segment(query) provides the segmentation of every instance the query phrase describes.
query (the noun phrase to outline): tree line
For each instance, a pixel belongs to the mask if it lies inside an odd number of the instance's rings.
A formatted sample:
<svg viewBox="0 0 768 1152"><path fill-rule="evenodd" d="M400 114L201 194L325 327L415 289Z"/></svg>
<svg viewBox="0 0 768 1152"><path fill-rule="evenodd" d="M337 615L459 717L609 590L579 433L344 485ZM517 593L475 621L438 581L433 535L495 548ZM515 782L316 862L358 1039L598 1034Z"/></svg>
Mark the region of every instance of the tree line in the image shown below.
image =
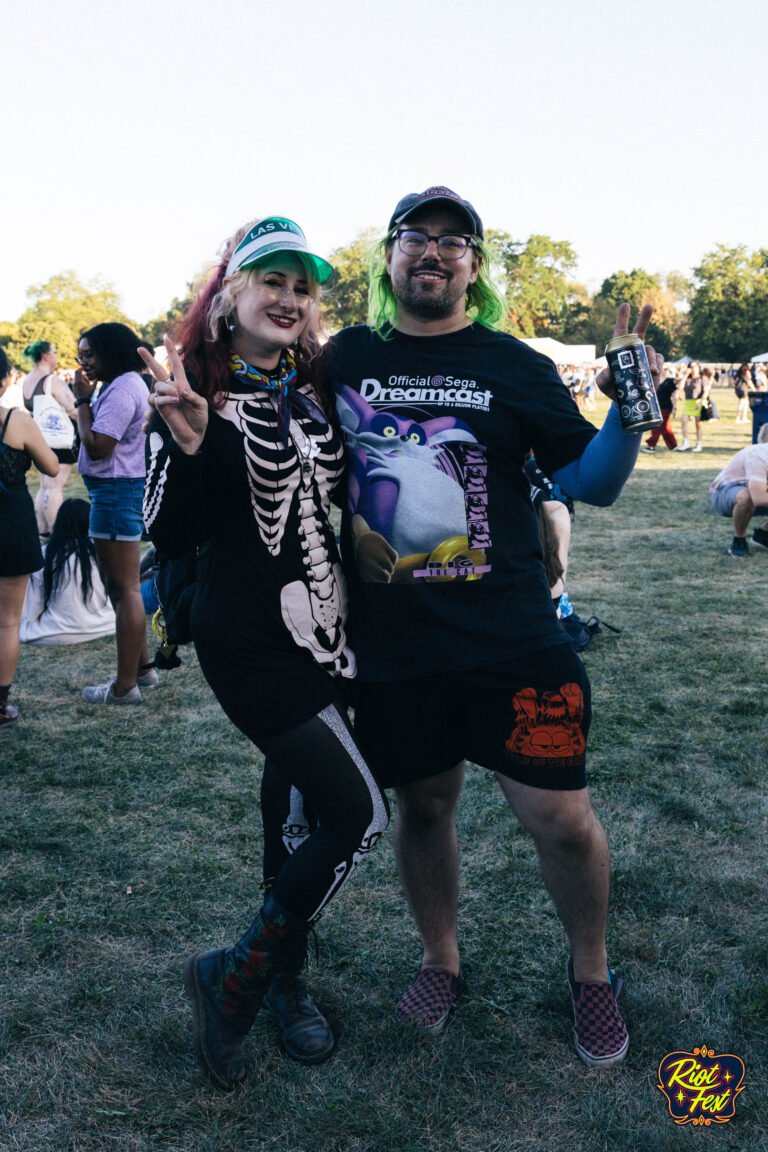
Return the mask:
<svg viewBox="0 0 768 1152"><path fill-rule="evenodd" d="M504 231L490 230L486 237L494 263L494 276L508 303L503 329L522 338L548 336L567 344L595 344L599 354L612 333L616 310L621 301L629 302L635 314L644 303L653 303L655 310L647 339L669 360L686 354L707 362L743 362L768 349L768 248L750 252L745 245L730 247L719 245L705 255L689 277L674 271L663 276L641 269L613 272L593 295L574 278L578 258L571 244L538 233L519 241ZM155 346L174 319L182 314L194 294L195 284L187 284L184 295L173 300L166 312L142 325L125 316L114 285L98 280L85 283L68 270L28 289L29 305L16 321L0 322L0 341L14 366L23 367L23 348L41 338L56 344L63 365L73 364L79 332L95 324L111 320L127 323ZM329 257L336 271L323 301L330 331L366 320L369 250L379 235L376 229L364 229L350 244L336 248Z"/></svg>

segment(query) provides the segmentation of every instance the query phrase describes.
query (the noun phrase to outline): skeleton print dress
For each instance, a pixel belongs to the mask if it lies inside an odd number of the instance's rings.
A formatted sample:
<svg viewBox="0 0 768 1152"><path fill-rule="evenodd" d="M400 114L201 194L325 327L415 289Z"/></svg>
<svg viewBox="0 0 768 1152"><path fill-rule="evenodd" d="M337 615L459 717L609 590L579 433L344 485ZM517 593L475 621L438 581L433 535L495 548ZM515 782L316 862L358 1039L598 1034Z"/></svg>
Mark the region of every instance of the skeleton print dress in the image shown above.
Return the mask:
<svg viewBox="0 0 768 1152"><path fill-rule="evenodd" d="M346 591L329 514L330 495L344 473L343 445L334 427L323 419L315 403L300 403L302 396L313 397L309 383L295 389L286 444L278 431L278 394L235 377L223 409L212 411L200 453L190 457L181 452L161 418L154 413L148 437L148 468L144 508L145 524L160 553L171 557L198 546L198 578L192 613L193 638L203 672L229 718L256 743L293 729L342 697L339 682L355 675L355 661L344 634Z"/></svg>

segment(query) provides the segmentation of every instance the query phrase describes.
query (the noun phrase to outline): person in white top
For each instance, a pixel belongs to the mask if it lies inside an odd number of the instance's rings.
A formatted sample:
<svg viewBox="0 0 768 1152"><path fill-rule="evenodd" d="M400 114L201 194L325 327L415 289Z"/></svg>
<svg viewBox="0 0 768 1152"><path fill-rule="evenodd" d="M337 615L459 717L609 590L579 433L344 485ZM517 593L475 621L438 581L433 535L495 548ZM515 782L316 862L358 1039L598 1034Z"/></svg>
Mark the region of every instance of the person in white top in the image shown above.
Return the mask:
<svg viewBox="0 0 768 1152"><path fill-rule="evenodd" d="M764 424L759 431L757 443L740 450L717 476L710 487L711 500L714 511L720 515L733 517L734 538L728 550L730 555L736 558L748 558L749 550L746 534L751 519L756 513L768 514L768 425ZM768 549L768 520L753 532L752 542L761 549Z"/></svg>
<svg viewBox="0 0 768 1152"><path fill-rule="evenodd" d="M72 438L68 447L59 445L44 432L44 436L56 455L60 465L56 477L41 475L39 489L35 499L35 508L38 530L43 535L50 534L63 499L64 489L77 457L74 430L76 423L75 398L66 384L56 373L58 359L56 349L49 341L37 340L24 349L24 356L33 361L34 366L23 381L22 392L25 408L34 415L34 396L48 395L57 403L72 423Z"/></svg>
<svg viewBox="0 0 768 1152"><path fill-rule="evenodd" d="M62 503L46 550L43 568L32 574L25 596L20 629L21 641L43 646L67 645L114 635L115 631L115 614L108 597L99 571L94 547L88 535L89 505L84 499L69 498Z"/></svg>

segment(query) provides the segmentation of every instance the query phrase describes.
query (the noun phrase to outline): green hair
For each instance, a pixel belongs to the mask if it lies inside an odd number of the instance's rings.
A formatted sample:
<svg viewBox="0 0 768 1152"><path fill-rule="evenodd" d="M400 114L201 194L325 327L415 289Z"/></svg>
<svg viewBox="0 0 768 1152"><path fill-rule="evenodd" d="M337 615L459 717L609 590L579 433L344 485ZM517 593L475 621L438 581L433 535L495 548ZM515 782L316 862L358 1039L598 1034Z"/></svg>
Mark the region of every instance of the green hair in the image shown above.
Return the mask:
<svg viewBox="0 0 768 1152"><path fill-rule="evenodd" d="M397 315L397 300L386 265L386 253L395 241L396 228L374 244L369 254L369 290L368 323L379 336L385 339L396 325ZM507 307L504 297L491 279L491 250L480 237L474 236L473 246L480 262L478 276L475 282L468 287L466 298L467 314L472 322L476 322L488 328L495 329L506 313Z"/></svg>
<svg viewBox="0 0 768 1152"><path fill-rule="evenodd" d="M53 346L50 342L42 340L37 340L29 345L24 349L23 356L28 359L32 360L36 364L40 362L42 356L50 352Z"/></svg>

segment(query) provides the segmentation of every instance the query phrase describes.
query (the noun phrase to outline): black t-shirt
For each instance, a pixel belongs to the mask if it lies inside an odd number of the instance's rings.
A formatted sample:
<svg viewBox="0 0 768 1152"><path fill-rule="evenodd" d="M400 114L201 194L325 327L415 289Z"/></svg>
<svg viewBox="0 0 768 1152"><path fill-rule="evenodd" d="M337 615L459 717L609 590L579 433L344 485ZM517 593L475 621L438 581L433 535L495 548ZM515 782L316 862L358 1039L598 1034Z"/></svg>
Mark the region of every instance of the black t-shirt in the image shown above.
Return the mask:
<svg viewBox="0 0 768 1152"><path fill-rule="evenodd" d="M677 385L674 377L666 377L660 384L657 391L657 398L661 409L671 409L673 405L672 398Z"/></svg>
<svg viewBox="0 0 768 1152"><path fill-rule="evenodd" d="M437 669L463 669L568 642L552 607L541 555L537 522L522 465L530 447L548 476L580 456L597 430L582 417L550 360L511 336L473 325L444 336L414 337L395 332L385 341L364 326L344 330L331 340L330 372L337 394L337 409L349 452L348 498L341 543L350 584L350 644L357 654L361 678L374 681L418 677Z"/></svg>
<svg viewBox="0 0 768 1152"><path fill-rule="evenodd" d="M345 587L329 513L330 496L343 472L344 449L337 430L318 415L293 411L286 444L279 436L276 393L235 380L220 411L211 411L201 453L188 457L176 446L163 420L155 413L150 426L144 519L159 552L172 558L201 543L193 611L194 643L216 651L232 668L233 676L270 695L279 695L277 672L311 660L332 675L351 676L355 670L344 632ZM295 390L313 398L309 383ZM253 685L257 669L263 672L263 683Z"/></svg>

